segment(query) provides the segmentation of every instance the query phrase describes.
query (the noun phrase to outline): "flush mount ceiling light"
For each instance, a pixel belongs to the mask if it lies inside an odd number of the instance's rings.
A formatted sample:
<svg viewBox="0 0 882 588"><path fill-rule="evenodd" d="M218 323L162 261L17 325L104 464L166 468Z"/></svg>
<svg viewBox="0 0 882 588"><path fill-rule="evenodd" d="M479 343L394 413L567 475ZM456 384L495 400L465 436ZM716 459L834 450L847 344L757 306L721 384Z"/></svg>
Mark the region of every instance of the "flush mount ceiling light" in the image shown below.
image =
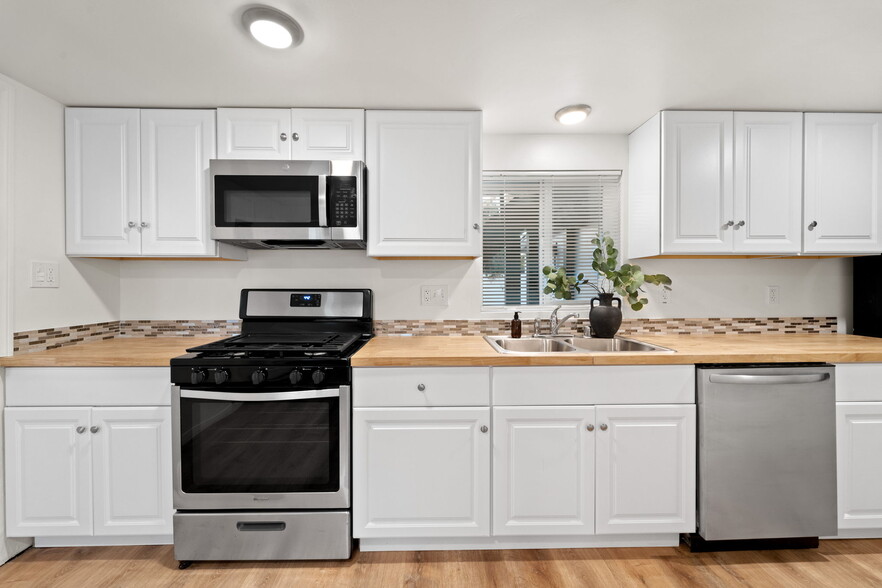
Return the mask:
<svg viewBox="0 0 882 588"><path fill-rule="evenodd" d="M255 40L266 46L277 49L283 49L297 46L303 41L304 33L300 25L290 16L276 9L264 6L257 6L246 9L242 16L242 24Z"/></svg>
<svg viewBox="0 0 882 588"><path fill-rule="evenodd" d="M591 107L584 104L579 104L575 105L572 105L562 108L555 113L555 119L562 124L569 125L580 123L585 120L591 111Z"/></svg>

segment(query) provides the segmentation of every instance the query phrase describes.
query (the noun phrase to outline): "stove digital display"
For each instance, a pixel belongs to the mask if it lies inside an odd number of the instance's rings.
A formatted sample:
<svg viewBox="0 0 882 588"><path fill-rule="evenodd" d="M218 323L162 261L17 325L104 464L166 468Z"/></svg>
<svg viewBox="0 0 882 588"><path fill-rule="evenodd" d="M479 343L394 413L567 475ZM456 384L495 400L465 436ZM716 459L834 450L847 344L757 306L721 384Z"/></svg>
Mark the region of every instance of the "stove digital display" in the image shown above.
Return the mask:
<svg viewBox="0 0 882 588"><path fill-rule="evenodd" d="M311 293L309 294L291 294L290 307L321 307L321 294L315 293Z"/></svg>

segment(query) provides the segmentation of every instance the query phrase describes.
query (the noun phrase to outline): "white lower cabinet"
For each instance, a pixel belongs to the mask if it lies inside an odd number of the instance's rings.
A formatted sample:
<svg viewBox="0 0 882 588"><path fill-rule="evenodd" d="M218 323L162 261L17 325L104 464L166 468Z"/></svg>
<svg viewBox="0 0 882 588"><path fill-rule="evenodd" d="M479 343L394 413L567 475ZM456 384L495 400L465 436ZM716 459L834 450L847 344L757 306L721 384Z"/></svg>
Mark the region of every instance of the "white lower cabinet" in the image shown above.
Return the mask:
<svg viewBox="0 0 882 588"><path fill-rule="evenodd" d="M590 406L517 406L519 407L493 407L493 535L582 535L594 533L595 457L595 436L590 429L594 430L595 408Z"/></svg>
<svg viewBox="0 0 882 588"><path fill-rule="evenodd" d="M696 527L695 515L696 495L696 418L695 405L633 405L629 406L598 406L596 416L596 513L595 530L599 534L693 532Z"/></svg>
<svg viewBox="0 0 882 588"><path fill-rule="evenodd" d="M6 445L6 504L8 536L51 536L163 535L172 533L171 420L170 407L9 407L5 413Z"/></svg>
<svg viewBox="0 0 882 588"><path fill-rule="evenodd" d="M838 402L837 407L837 452L839 529L882 529L882 453L882 402Z"/></svg>
<svg viewBox="0 0 882 588"><path fill-rule="evenodd" d="M353 531L355 537L453 537L488 536L490 528L490 408L433 408L355 408L353 412Z"/></svg>

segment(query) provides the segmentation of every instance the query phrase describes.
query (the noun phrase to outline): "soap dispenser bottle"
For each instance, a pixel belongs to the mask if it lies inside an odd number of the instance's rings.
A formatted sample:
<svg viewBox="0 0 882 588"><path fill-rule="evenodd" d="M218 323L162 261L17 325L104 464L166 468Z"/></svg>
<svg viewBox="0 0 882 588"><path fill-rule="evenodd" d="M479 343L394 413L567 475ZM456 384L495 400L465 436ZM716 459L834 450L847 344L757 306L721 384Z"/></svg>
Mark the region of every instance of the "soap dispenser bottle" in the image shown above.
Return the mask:
<svg viewBox="0 0 882 588"><path fill-rule="evenodd" d="M519 312L515 312L513 320L511 322L511 338L521 338L522 330L521 320L519 318Z"/></svg>

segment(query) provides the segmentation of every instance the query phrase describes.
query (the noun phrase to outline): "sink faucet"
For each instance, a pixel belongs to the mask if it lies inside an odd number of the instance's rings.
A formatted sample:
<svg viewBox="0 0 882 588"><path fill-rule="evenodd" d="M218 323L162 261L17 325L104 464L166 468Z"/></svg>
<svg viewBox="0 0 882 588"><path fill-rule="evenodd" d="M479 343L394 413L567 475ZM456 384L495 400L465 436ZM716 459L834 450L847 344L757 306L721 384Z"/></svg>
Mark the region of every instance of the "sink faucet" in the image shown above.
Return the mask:
<svg viewBox="0 0 882 588"><path fill-rule="evenodd" d="M559 304L551 313L549 320L550 322L550 335L554 336L558 334L559 328L568 320L572 318L579 318L579 313L572 313L565 316L559 320L557 314L561 307Z"/></svg>

